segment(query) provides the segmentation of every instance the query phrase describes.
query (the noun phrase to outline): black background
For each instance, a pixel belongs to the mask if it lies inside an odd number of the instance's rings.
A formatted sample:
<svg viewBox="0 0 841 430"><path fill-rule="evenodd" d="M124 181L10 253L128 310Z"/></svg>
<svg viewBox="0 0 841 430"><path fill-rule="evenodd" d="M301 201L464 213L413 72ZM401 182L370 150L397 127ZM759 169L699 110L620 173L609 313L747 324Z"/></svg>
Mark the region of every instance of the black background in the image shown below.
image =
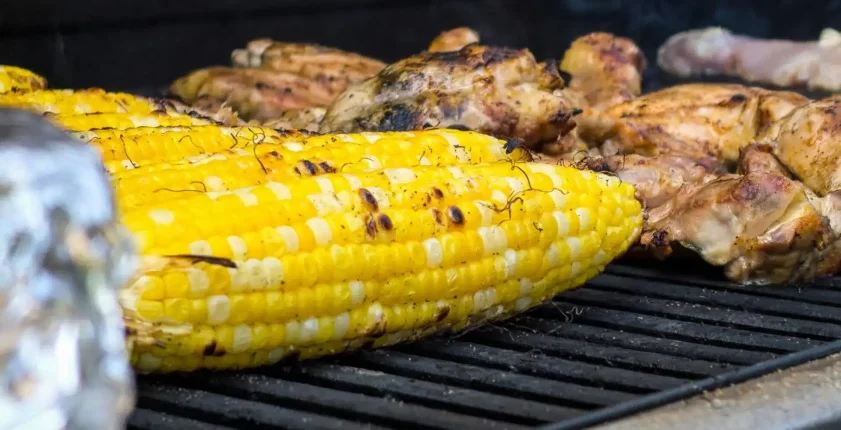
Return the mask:
<svg viewBox="0 0 841 430"><path fill-rule="evenodd" d="M823 27L841 27L841 1L773 1L561 0L390 0L258 0L246 1L224 0L30 0L3 0L0 9L0 64L14 64L30 68L46 76L53 87L77 87L100 86L112 90L130 90L165 86L178 76L198 67L228 64L230 51L259 36L288 41L309 41L338 47L390 61L422 50L439 31L464 24L479 30L485 43L530 48L540 59L560 57L572 39L590 31L608 31L633 38L645 51L652 64L657 46L676 31L717 24L753 36L786 38L800 40L815 39ZM646 78L657 79L656 66L652 65Z"/></svg>

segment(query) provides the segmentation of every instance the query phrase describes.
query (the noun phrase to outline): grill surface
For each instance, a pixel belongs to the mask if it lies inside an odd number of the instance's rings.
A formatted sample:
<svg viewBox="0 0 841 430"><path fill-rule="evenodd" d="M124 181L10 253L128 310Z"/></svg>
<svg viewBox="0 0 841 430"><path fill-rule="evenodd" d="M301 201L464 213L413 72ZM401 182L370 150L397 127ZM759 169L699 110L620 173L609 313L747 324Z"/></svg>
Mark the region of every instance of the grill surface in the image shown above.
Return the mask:
<svg viewBox="0 0 841 430"><path fill-rule="evenodd" d="M826 279L808 287L742 287L701 274L614 264L582 289L559 295L554 302L514 319L454 337L425 341L377 351L365 351L338 358L238 372L143 377L138 380L138 411L131 417L130 428L137 429L417 429L521 429L554 423L553 429L574 428L649 408L693 394L841 350L841 278Z"/></svg>

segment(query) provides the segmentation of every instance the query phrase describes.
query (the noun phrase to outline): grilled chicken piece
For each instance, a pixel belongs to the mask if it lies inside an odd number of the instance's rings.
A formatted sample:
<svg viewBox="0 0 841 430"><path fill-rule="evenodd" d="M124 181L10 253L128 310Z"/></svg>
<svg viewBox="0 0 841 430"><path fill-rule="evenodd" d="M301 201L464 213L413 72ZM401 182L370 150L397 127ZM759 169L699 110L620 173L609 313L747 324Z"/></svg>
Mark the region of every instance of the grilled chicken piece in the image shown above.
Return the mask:
<svg viewBox="0 0 841 430"><path fill-rule="evenodd" d="M684 77L704 75L721 75L741 78L749 82L771 84L783 87L806 85L809 89L841 91L841 35L835 30L825 28L818 41L802 42L782 40L765 40L734 34L725 29L715 27L678 33L667 40L658 51L658 64L664 71Z"/></svg>
<svg viewBox="0 0 841 430"><path fill-rule="evenodd" d="M196 71L175 81L170 88L170 93L189 104L212 110L221 106L229 106L245 119L263 121L277 117L286 110L328 105L338 94L308 78L291 73L278 72L267 69L242 69L222 67L215 67Z"/></svg>
<svg viewBox="0 0 841 430"><path fill-rule="evenodd" d="M643 203L645 209L657 208L674 200L681 192L686 193L698 186L709 182L727 172L713 163L703 163L684 157L673 155L662 155L655 157L646 157L634 154L603 157L593 157L585 160L578 166L596 171L613 173L623 181L633 184L637 191L637 196Z"/></svg>
<svg viewBox="0 0 841 430"><path fill-rule="evenodd" d="M390 65L375 77L348 89L329 107L320 127L319 132L348 132L409 130L433 127L463 126L479 132L521 139L529 148L538 148L541 143L553 141L560 135L566 134L574 125L572 118L574 106L563 91L564 83L556 68L551 65L537 62L530 51L474 45L469 45L456 52L423 52Z"/></svg>
<svg viewBox="0 0 841 430"><path fill-rule="evenodd" d="M477 32L467 27L461 27L442 32L432 41L428 49L429 52L444 52L457 51L470 44L477 43L480 41L479 36Z"/></svg>
<svg viewBox="0 0 841 430"><path fill-rule="evenodd" d="M263 126L275 129L294 130L301 130L313 132L317 132L321 121L323 119L326 109L322 107L289 110L284 112L274 119L264 122Z"/></svg>
<svg viewBox="0 0 841 430"><path fill-rule="evenodd" d="M349 86L374 76L386 66L383 62L365 56L328 47L311 44L277 42L270 39L259 39L248 42L245 49L234 50L232 54L232 63L236 67L272 69L277 72L293 74L313 81L313 85L320 86L335 97Z"/></svg>
<svg viewBox="0 0 841 430"><path fill-rule="evenodd" d="M618 37L608 33L592 33L575 40L565 53L559 68L572 76L568 88L581 94L585 99L589 107L598 110L604 110L617 104L631 100L640 95L642 75L647 65L644 54L630 39Z"/></svg>
<svg viewBox="0 0 841 430"><path fill-rule="evenodd" d="M597 151L596 146L615 132L615 119L603 114L603 110L618 103L631 100L640 94L641 77L646 65L646 60L640 49L629 39L617 37L607 33L592 33L575 40L565 53L560 66L561 70L569 75L570 83L565 92L574 105L581 108L581 114L575 118L577 127L568 134L559 138L555 143L543 145L542 150L550 155L567 159L575 159L582 153Z"/></svg>
<svg viewBox="0 0 841 430"><path fill-rule="evenodd" d="M732 165L738 160L740 149L754 141L761 131L793 110L808 103L808 98L792 92L770 91L759 88L730 84L689 84L667 88L609 108L605 113L616 120L615 134L603 148L603 152L609 153L616 151L646 155L667 154L680 154L695 159L711 157Z"/></svg>
<svg viewBox="0 0 841 430"><path fill-rule="evenodd" d="M837 272L841 263L841 194L819 198L801 183L790 178L785 168L774 157L769 146L751 145L743 151L739 169L743 174L728 174L695 188L690 193L679 195L671 204L668 213L658 215L657 220L650 216L639 245L661 259L671 254L673 243L695 251L710 264L723 267L728 278L742 283L757 284L791 283Z"/></svg>
<svg viewBox="0 0 841 430"><path fill-rule="evenodd" d="M788 116L775 123L757 139L772 146L775 154L794 175L820 196L841 189L841 95L816 101L795 110Z"/></svg>

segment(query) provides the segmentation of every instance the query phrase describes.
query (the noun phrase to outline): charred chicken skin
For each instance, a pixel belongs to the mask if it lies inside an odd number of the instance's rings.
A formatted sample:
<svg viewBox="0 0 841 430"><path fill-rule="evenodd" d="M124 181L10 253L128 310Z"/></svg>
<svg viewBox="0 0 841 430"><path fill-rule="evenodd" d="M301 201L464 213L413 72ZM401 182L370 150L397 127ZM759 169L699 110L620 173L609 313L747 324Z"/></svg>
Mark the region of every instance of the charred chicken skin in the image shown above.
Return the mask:
<svg viewBox="0 0 841 430"><path fill-rule="evenodd" d="M543 142L552 141L565 134L574 126L572 118L575 107L563 90L564 82L555 65L537 62L531 52L525 49L499 48L472 44L451 52L426 52L404 59L387 67L376 76L350 88L329 107L320 126L319 132L345 132L411 130L432 127L462 126L477 131L499 136L517 137L533 149Z"/></svg>

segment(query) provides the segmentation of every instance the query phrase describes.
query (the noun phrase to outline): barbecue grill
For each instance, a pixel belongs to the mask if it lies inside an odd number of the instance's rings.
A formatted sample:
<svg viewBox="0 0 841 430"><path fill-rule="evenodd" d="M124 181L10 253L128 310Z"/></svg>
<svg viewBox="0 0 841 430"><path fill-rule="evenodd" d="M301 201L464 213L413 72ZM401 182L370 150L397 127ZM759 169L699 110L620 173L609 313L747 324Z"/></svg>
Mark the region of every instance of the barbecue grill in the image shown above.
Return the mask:
<svg viewBox="0 0 841 430"><path fill-rule="evenodd" d="M633 428L642 421L621 421L637 413L649 428L675 428L673 419L707 408L709 424L722 428L714 414L726 414L751 428L762 421L762 401L776 384L789 384L791 397L764 400L790 412L774 424L784 429L820 424L841 426L841 417L830 405L841 405L841 371L833 354L841 353L841 277L788 288L741 287L722 280L715 271L699 263L674 268L625 261L614 264L582 289L559 295L553 302L517 318L460 335L299 364L292 363L247 371L140 377L138 405L128 424L132 429L455 429L584 428L616 420L614 428ZM81 0L71 3L7 5L7 19L0 18L0 63L21 65L44 74L55 87L99 87L155 95L177 76L195 68L227 62L226 53L255 37L315 41L391 61L419 50L440 30L465 24L477 29L488 44L527 46L539 57L559 57L570 41L586 32L604 30L630 37L644 49L651 64L658 44L677 31L716 24L753 36L799 39L814 38L823 27L841 24L841 9L836 2L780 2L772 8L761 2L695 2L582 0L514 2L484 0L383 2L371 0L268 1L232 2L222 0L166 2ZM644 83L646 92L675 83L650 64ZM781 372L737 393L715 390ZM797 374L804 364L835 390ZM685 427L695 428L699 422L683 421ZM803 399L823 410L807 409Z"/></svg>

